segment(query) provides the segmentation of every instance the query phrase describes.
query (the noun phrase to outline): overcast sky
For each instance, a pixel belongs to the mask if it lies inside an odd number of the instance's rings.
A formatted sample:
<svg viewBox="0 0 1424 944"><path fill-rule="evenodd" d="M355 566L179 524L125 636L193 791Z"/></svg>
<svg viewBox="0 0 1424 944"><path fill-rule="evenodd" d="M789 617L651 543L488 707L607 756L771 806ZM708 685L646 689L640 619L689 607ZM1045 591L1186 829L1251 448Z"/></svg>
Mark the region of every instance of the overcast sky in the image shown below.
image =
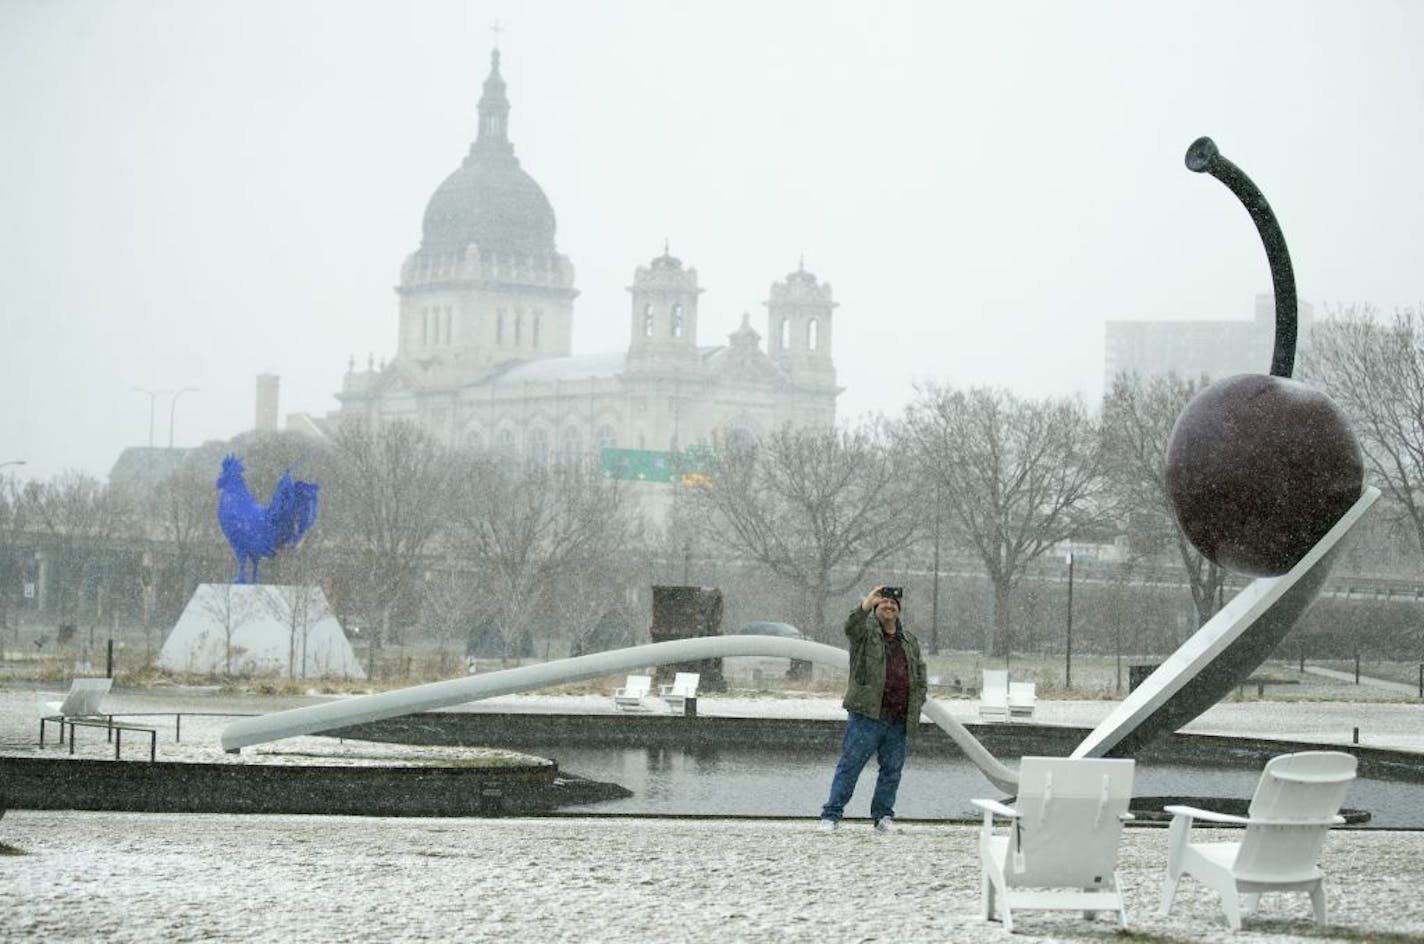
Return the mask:
<svg viewBox="0 0 1424 944"><path fill-rule="evenodd" d="M1247 318L1270 276L1251 221L1223 185L1182 165L1189 142L1206 133L1264 190L1285 230L1302 296L1318 308L1368 301L1386 310L1418 302L1424 156L1424 4L1405 2L1114 3L472 2L0 0L0 461L26 459L25 474L45 478L72 467L104 478L121 448L149 442L150 396L133 390L193 388L172 409L175 445L231 436L252 426L255 375L281 375L281 413L332 411L348 359L394 355L399 264L418 246L425 202L467 152L497 20L516 152L556 208L559 248L576 266L575 354L626 348L632 271L669 246L701 276L700 343L722 344L746 311L764 336L767 289L799 264L834 286L841 418L902 409L917 381L1003 385L1025 394L1101 395L1105 319ZM168 443L171 399L157 396L154 442Z"/></svg>

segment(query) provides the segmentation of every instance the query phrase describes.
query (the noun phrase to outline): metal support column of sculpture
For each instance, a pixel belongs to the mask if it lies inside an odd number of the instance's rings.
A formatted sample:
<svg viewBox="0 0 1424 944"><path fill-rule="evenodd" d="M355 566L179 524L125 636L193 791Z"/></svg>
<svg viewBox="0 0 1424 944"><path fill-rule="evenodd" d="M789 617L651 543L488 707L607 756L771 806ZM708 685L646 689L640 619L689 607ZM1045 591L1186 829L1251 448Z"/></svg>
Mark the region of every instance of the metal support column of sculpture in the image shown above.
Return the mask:
<svg viewBox="0 0 1424 944"><path fill-rule="evenodd" d="M289 468L280 478L267 505L260 504L249 491L243 476L244 468L240 459L229 453L223 460L221 474L215 483L220 492L217 514L220 526L235 555L237 568L234 584L258 583L260 559L273 557L283 547L295 546L316 520L318 508L318 484L293 479ZM250 581L247 572L248 561L251 565Z"/></svg>

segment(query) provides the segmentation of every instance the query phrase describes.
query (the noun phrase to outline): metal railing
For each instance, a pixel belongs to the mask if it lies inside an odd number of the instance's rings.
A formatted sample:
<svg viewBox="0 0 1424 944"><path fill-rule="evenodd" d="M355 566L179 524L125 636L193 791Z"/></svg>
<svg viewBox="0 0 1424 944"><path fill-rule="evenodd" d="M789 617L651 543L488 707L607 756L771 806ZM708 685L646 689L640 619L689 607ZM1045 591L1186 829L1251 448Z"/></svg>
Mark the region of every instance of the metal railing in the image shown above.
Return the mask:
<svg viewBox="0 0 1424 944"><path fill-rule="evenodd" d="M39 747L44 748L46 740L46 726L50 723L59 723L58 744L63 745L66 740L65 726L69 727L68 739L71 756L75 753L73 728L77 726L106 728L108 732L108 740L115 745L115 760L121 759L122 735L124 730L150 734L150 762L156 762L156 746L157 728L114 720L119 717L137 717L174 716L174 743L181 743L181 725L183 716L198 717L251 717L257 714L252 712L193 712L155 711L151 712L125 712L84 718L55 715L41 717Z"/></svg>
<svg viewBox="0 0 1424 944"><path fill-rule="evenodd" d="M86 718L55 716L44 716L40 720L40 747L44 748L46 727L48 722L57 722L59 726L59 745L65 742L65 726L69 727L68 739L70 755L75 754L75 730L78 726L104 728L108 733L108 740L115 745L115 760L121 759L122 735L124 731L134 731L148 734L150 738L150 762L156 761L156 745L157 729L151 727L115 722L112 716Z"/></svg>

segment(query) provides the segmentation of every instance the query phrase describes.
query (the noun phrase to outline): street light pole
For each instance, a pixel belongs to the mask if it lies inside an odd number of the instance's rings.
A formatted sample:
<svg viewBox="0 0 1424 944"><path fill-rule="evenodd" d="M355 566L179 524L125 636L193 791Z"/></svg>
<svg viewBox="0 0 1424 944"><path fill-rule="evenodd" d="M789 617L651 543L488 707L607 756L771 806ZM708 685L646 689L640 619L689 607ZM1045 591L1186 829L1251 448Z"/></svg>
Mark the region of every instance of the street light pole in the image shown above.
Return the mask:
<svg viewBox="0 0 1424 944"><path fill-rule="evenodd" d="M167 391L150 389L136 386L132 390L149 395L150 401L150 417L148 443L149 448L154 447L154 435L155 405L157 396L167 393Z"/></svg>
<svg viewBox="0 0 1424 944"><path fill-rule="evenodd" d="M1066 556L1068 588L1067 595L1066 641L1065 650L1065 689L1071 690L1072 619L1073 615L1073 585L1074 565L1073 554L1070 548Z"/></svg>
<svg viewBox="0 0 1424 944"><path fill-rule="evenodd" d="M184 387L173 393L170 403L170 425L168 443L168 448L172 449L174 445L174 419L176 411L176 404L178 399L183 393L190 392L195 392L199 389L195 387Z"/></svg>
<svg viewBox="0 0 1424 944"><path fill-rule="evenodd" d="M937 477L935 487L935 511L934 522L933 567L931 642L930 648L931 654L939 654L939 608L941 529L941 487Z"/></svg>

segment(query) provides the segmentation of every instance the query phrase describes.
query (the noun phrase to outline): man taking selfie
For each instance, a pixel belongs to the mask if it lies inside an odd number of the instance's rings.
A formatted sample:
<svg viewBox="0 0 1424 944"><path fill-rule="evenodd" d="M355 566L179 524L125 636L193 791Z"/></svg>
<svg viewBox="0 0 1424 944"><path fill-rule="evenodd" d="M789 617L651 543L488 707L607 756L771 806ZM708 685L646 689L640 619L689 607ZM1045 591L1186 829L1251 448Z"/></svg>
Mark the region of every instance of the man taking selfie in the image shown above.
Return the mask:
<svg viewBox="0 0 1424 944"><path fill-rule="evenodd" d="M847 691L842 706L849 712L842 749L819 826L822 831L836 830L859 776L872 753L876 754L879 770L870 810L876 831L895 832L894 806L906 753L907 733L917 732L920 711L927 694L926 671L917 638L905 631L900 619L902 588L881 585L874 588L848 618L844 628L850 644Z"/></svg>

